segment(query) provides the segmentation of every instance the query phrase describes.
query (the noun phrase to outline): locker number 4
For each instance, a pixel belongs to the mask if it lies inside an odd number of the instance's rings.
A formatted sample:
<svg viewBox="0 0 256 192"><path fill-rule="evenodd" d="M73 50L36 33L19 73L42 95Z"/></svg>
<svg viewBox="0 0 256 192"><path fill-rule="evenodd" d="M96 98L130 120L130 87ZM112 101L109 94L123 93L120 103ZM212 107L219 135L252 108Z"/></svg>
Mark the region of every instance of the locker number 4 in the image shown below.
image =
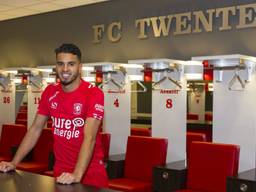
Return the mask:
<svg viewBox="0 0 256 192"><path fill-rule="evenodd" d="M117 99L115 99L114 104L115 107L119 107L119 100Z"/></svg>

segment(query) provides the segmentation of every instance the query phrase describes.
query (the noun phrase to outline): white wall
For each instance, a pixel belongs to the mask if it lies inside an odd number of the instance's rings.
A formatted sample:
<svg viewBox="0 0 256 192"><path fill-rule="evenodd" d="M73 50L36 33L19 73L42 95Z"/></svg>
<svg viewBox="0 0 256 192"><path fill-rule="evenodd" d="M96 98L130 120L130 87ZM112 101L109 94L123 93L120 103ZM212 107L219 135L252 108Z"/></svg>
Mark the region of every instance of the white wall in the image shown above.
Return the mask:
<svg viewBox="0 0 256 192"><path fill-rule="evenodd" d="M198 114L200 122L204 120L205 110L205 90L203 85L199 85L201 86L199 91L192 91L190 92L190 96L188 100L189 104L189 111L187 112L194 114Z"/></svg>
<svg viewBox="0 0 256 192"><path fill-rule="evenodd" d="M38 105L40 101L41 95L43 91L47 85L45 84L40 90L32 85L28 85L28 116L28 122L27 126L29 128L32 124L37 111Z"/></svg>
<svg viewBox="0 0 256 192"><path fill-rule="evenodd" d="M126 84L123 92L112 93L108 92L109 89L113 90L117 90L116 86L110 83L103 86L104 93L105 97L105 107L104 126L104 130L109 133L111 134L110 151L110 155L117 154L125 153L126 149L127 139L130 134L130 130L131 108L131 95L130 91L131 87L129 82L126 82ZM117 80L121 80L123 78L118 75L120 74L115 74L117 75L113 75L113 78Z"/></svg>
<svg viewBox="0 0 256 192"><path fill-rule="evenodd" d="M220 83L214 82L213 103L213 141L215 142L236 144L240 145L240 166L239 171L247 170L255 167L256 138L256 131L255 133L256 125L256 78L254 72L251 82L247 83L244 91L231 91L228 89L228 85L234 74L234 72L230 71L224 71L223 76L223 81ZM244 80L245 77L245 71L240 71L239 73ZM215 79L217 74L215 71L214 75ZM238 89L238 83L237 86Z"/></svg>
<svg viewBox="0 0 256 192"><path fill-rule="evenodd" d="M173 92L168 94L169 93L161 93L161 90L153 90L152 97L152 136L157 137L168 138L168 145L167 162L172 162L185 159L186 149L186 88L186 80L181 73L182 78L181 81L182 89L178 91L175 90L180 89L168 80L166 80L157 88L164 90L173 90ZM178 79L178 72L174 72L169 75L174 79Z"/></svg>
<svg viewBox="0 0 256 192"><path fill-rule="evenodd" d="M6 123L15 123L16 116L15 115L15 98L16 88L14 83L12 83L9 88L8 91L3 91L2 86L0 89L1 89L0 94L0 122L1 124Z"/></svg>

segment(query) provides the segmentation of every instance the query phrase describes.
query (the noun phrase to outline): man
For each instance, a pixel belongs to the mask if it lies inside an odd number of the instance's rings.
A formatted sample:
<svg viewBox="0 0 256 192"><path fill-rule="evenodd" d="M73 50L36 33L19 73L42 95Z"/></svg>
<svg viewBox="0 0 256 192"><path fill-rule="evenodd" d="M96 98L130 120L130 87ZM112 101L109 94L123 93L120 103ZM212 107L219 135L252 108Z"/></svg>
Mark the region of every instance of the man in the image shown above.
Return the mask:
<svg viewBox="0 0 256 192"><path fill-rule="evenodd" d="M104 96L101 90L86 82L81 79L82 64L81 63L81 53L78 47L72 44L64 44L55 50L57 63L56 64L56 71L61 83L49 85L42 94L37 114L32 125L25 136L15 156L11 162L0 162L0 171L7 172L15 169L17 165L35 145L49 117L52 117L52 122L54 141L54 153L55 157L54 174L58 183L68 184L80 182L102 188L108 185L106 172L102 161L103 157L98 133L98 129L102 120L104 112Z"/></svg>

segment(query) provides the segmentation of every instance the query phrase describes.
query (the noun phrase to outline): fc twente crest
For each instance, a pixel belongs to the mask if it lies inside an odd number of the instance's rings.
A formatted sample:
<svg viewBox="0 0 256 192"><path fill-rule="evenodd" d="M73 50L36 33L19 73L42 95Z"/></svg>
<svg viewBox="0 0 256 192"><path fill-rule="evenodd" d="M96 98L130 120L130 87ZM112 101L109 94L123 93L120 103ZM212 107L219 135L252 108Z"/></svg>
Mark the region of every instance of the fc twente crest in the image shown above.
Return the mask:
<svg viewBox="0 0 256 192"><path fill-rule="evenodd" d="M82 111L82 104L80 103L75 103L73 109L73 114L78 115L80 115Z"/></svg>

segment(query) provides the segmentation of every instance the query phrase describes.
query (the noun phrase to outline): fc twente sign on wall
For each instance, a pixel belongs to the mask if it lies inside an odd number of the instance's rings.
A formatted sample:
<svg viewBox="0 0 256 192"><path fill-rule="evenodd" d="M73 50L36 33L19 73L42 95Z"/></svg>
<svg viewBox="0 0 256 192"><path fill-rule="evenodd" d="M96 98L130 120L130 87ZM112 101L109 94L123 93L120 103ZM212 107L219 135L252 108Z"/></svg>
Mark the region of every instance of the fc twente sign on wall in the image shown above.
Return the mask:
<svg viewBox="0 0 256 192"><path fill-rule="evenodd" d="M137 32L137 39L145 39L149 38L148 31L152 31L155 38L161 37L181 35L187 34L207 32L220 31L236 30L248 28L256 27L256 3L251 4L247 4L235 6L223 7L212 9L202 10L172 14L152 17L135 19L134 23L134 27ZM98 24L92 26L93 34L93 43L97 44L101 42L104 36L106 36L110 42L118 42L121 40L124 27L122 25L123 21L117 21L107 24Z"/></svg>

